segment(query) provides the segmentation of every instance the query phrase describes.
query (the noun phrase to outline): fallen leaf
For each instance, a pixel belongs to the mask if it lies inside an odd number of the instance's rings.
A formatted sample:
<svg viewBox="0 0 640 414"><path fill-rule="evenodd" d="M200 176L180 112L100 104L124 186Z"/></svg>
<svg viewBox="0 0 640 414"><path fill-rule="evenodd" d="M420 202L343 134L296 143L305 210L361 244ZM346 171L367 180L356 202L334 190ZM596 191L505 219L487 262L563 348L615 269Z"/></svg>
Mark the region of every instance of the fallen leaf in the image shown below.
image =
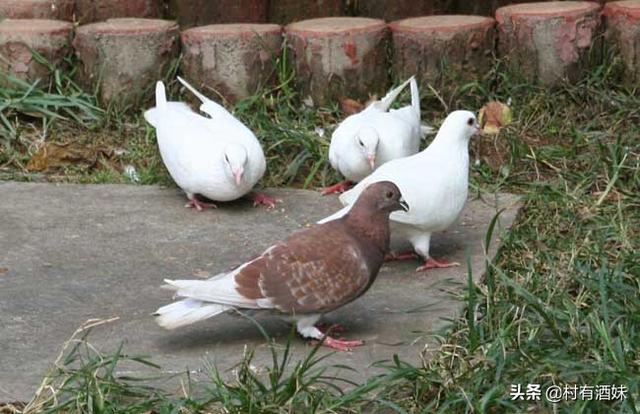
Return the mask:
<svg viewBox="0 0 640 414"><path fill-rule="evenodd" d="M8 273L9 269L4 267L0 267L0 276L3 276L4 274Z"/></svg>
<svg viewBox="0 0 640 414"><path fill-rule="evenodd" d="M139 175L136 169L133 165L126 165L124 169L123 174L132 182L137 183L141 180L140 179Z"/></svg>
<svg viewBox="0 0 640 414"><path fill-rule="evenodd" d="M351 115L359 112L364 108L364 104L356 100L349 98L344 98L340 100L340 105L341 111L347 115Z"/></svg>
<svg viewBox="0 0 640 414"><path fill-rule="evenodd" d="M501 129L512 122L512 112L509 106L503 103L496 101L491 101L481 108L479 112L478 121L484 134L498 134Z"/></svg>
<svg viewBox="0 0 640 414"><path fill-rule="evenodd" d="M373 102L377 101L378 99L377 95L370 95L368 100L363 103L357 100L350 98L343 98L339 100L341 111L347 115L352 115L360 112L367 107Z"/></svg>
<svg viewBox="0 0 640 414"><path fill-rule="evenodd" d="M302 100L302 102L305 106L310 107L314 107L314 102L312 97L310 96L308 96Z"/></svg>
<svg viewBox="0 0 640 414"><path fill-rule="evenodd" d="M114 152L110 150L102 147L93 147L76 143L55 143L47 142L32 156L26 166L27 170L34 172L42 172L52 170L66 166L82 164L91 167L97 164L101 157L110 158Z"/></svg>

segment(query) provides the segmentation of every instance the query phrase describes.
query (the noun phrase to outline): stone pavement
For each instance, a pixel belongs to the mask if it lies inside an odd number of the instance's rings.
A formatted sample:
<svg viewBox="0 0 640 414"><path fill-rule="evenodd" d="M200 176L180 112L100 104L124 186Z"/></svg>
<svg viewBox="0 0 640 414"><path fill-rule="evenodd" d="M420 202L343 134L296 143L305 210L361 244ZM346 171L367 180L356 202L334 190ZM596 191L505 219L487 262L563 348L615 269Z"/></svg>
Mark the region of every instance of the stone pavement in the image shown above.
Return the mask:
<svg viewBox="0 0 640 414"><path fill-rule="evenodd" d="M270 365L270 356L263 337L250 320L229 313L180 330L166 331L157 326L150 314L171 300L170 293L159 288L164 278L211 276L251 257L294 230L334 212L339 204L335 197L322 197L314 191L283 189L268 191L284 200L275 211L252 207L250 201L239 201L200 213L184 208L185 197L177 190L150 186L45 184L0 182L0 373L0 401L28 400L67 339L86 319L119 316L119 320L95 329L89 340L103 352L114 352L122 341L127 354L147 354L167 372L199 371L207 360L226 372L241 360L245 345L256 350L255 367ZM380 370L371 364L397 355L416 364L426 344L435 345L433 335L442 330L464 305L455 297L466 289L466 265L451 269L434 270L419 274L414 273L417 262L386 264L371 290L360 299L326 317L327 322L341 322L347 329L344 337L365 339L366 345L349 353L337 353L324 360L325 364L346 364L358 370L348 376L358 381ZM475 281L484 273L483 244L487 227L498 208L504 207L489 254L492 258L497 248L496 236L511 225L519 208L518 197L506 193L470 201L455 228L434 237L432 251L435 257L445 256L464 264L469 257ZM257 319L280 344L285 343L291 327L277 319L262 315ZM293 339L295 358L301 358L309 348L298 336Z"/></svg>

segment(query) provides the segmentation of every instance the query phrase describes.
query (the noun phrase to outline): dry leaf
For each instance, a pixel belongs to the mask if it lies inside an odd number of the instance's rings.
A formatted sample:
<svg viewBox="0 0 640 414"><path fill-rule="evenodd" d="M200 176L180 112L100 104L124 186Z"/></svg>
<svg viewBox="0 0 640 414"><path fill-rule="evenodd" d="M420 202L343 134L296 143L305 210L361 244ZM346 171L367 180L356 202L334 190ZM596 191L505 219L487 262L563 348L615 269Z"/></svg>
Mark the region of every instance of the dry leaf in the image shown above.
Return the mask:
<svg viewBox="0 0 640 414"><path fill-rule="evenodd" d="M503 103L496 101L491 101L480 109L478 119L480 125L484 134L497 134L504 127L512 122L512 112L509 106Z"/></svg>
<svg viewBox="0 0 640 414"><path fill-rule="evenodd" d="M347 115L352 115L357 113L364 109L364 105L358 101L350 98L344 98L340 100L340 105L341 111Z"/></svg>
<svg viewBox="0 0 640 414"><path fill-rule="evenodd" d="M0 267L0 276L3 276L4 274L8 273L9 269L4 267Z"/></svg>
<svg viewBox="0 0 640 414"><path fill-rule="evenodd" d="M112 151L101 147L94 147L83 145L76 143L51 143L47 142L31 158L25 167L30 171L41 172L60 168L65 166L83 164L81 165L95 166L101 156L108 158L112 155Z"/></svg>
<svg viewBox="0 0 640 414"><path fill-rule="evenodd" d="M362 111L363 109L367 107L373 102L378 100L377 95L370 95L369 99L366 102L362 103L360 101L350 98L342 98L340 101L340 107L342 112L347 115L352 115Z"/></svg>

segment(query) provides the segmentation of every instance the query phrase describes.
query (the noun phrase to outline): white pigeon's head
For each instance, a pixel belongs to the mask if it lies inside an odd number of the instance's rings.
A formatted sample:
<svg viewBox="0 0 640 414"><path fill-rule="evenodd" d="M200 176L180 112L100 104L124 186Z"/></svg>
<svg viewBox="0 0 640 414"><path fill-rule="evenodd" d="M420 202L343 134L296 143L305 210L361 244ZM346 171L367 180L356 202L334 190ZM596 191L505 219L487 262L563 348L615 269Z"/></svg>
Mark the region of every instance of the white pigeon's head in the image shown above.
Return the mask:
<svg viewBox="0 0 640 414"><path fill-rule="evenodd" d="M357 133L354 138L355 139L355 143L358 148L362 153L362 154L367 160L370 166L372 171L374 170L376 158L377 148L379 141L379 136L377 132L374 128L370 127L362 127Z"/></svg>
<svg viewBox="0 0 640 414"><path fill-rule="evenodd" d="M480 128L474 113L464 110L457 110L450 113L445 119L437 135L441 135L441 133L454 139L458 139L468 141L471 136L479 132Z"/></svg>
<svg viewBox="0 0 640 414"><path fill-rule="evenodd" d="M228 178L233 179L236 185L240 186L243 181L246 166L248 159L247 151L244 146L237 144L229 144L224 149L224 155L225 171L227 174Z"/></svg>

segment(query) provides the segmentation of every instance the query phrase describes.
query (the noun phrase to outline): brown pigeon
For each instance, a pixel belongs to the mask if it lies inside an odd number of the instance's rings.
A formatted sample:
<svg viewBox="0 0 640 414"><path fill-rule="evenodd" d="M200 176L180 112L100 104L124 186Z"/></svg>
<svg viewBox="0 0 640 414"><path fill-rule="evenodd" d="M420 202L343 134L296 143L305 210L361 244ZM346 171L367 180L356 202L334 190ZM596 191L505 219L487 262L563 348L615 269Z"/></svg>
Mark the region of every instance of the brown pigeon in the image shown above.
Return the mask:
<svg viewBox="0 0 640 414"><path fill-rule="evenodd" d="M347 350L364 343L333 338L323 333L316 325L322 314L340 308L365 293L374 281L389 249L389 216L392 211L408 209L396 185L390 182L379 182L368 187L360 196L348 214L336 220L298 231L267 249L263 254L227 273L222 273L207 280L165 280L167 287L175 291L177 296L185 299L160 308L157 312L157 323L168 330L203 320L234 308L245 309L272 310L295 321L298 333L304 338L323 340L323 345L340 350Z"/></svg>

